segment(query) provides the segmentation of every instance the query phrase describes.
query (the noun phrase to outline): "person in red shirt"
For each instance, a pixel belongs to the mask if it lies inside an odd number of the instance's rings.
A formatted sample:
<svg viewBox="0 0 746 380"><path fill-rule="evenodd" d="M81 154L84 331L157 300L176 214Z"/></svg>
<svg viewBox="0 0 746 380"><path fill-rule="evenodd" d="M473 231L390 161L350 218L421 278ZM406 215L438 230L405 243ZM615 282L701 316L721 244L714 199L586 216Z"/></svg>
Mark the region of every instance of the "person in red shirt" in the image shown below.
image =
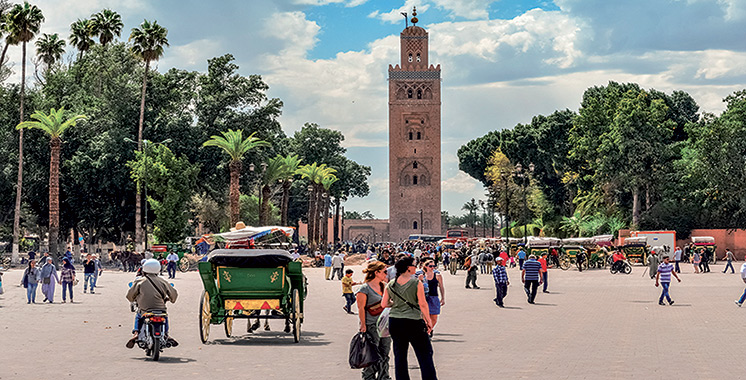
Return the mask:
<svg viewBox="0 0 746 380"><path fill-rule="evenodd" d="M546 293L550 293L547 289L548 270L547 259L547 253L545 252L546 253L542 253L540 260L539 258L538 260L541 265L541 270L543 278L543 292Z"/></svg>
<svg viewBox="0 0 746 380"><path fill-rule="evenodd" d="M612 268L618 271L621 271L623 264L626 259L625 255L620 251L616 250L612 256L613 263L612 264Z"/></svg>

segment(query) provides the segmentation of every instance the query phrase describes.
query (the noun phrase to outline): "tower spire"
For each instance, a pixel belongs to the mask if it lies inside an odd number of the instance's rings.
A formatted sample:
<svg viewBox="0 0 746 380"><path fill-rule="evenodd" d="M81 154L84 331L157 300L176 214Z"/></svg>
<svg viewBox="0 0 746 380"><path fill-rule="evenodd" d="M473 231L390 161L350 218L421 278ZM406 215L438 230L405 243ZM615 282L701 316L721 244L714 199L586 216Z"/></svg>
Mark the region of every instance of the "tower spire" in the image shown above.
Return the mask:
<svg viewBox="0 0 746 380"><path fill-rule="evenodd" d="M418 23L418 18L415 16L417 16L416 7L413 7L412 17L411 21L414 27L415 26L416 26L417 21Z"/></svg>

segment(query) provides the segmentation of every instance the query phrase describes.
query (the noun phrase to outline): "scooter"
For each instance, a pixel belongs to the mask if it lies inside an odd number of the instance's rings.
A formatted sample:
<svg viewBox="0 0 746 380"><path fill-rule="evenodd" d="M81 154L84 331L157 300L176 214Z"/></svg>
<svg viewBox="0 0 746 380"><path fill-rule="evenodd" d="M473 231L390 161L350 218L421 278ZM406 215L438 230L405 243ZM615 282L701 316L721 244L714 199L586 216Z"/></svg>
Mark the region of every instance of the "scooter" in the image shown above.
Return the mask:
<svg viewBox="0 0 746 380"><path fill-rule="evenodd" d="M168 348L172 346L165 332L165 328L167 313L158 311L156 312L148 312L141 315L140 331L138 336L137 345L146 352L146 356L151 357L153 361L158 361L164 348Z"/></svg>

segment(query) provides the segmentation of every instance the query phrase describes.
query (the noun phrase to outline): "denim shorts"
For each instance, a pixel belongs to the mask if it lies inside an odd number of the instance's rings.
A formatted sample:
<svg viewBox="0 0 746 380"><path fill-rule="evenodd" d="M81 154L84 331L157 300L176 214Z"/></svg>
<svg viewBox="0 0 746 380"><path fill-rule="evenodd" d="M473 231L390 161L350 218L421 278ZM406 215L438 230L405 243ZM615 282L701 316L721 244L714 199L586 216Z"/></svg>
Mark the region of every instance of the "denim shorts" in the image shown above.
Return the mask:
<svg viewBox="0 0 746 380"><path fill-rule="evenodd" d="M438 296L428 296L430 295L426 296L430 316L431 315L439 315L441 311L441 305L440 300Z"/></svg>

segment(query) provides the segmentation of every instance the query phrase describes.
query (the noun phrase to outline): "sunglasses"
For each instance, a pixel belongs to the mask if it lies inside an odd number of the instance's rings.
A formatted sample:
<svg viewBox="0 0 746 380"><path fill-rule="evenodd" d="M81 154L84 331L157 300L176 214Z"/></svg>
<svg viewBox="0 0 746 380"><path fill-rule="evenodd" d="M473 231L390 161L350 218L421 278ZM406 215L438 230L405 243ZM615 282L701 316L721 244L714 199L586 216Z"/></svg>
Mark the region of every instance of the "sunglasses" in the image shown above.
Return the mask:
<svg viewBox="0 0 746 380"><path fill-rule="evenodd" d="M435 265L427 265L427 267L434 268L435 268Z"/></svg>

